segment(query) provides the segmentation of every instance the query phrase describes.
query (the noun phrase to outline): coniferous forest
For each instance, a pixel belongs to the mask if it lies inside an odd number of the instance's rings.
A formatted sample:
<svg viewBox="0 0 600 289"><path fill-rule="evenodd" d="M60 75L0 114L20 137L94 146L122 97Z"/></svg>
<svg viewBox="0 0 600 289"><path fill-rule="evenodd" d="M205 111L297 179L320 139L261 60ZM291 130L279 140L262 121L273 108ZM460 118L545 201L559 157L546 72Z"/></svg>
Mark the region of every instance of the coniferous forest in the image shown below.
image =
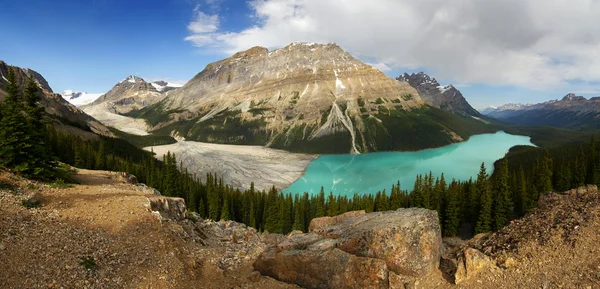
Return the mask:
<svg viewBox="0 0 600 289"><path fill-rule="evenodd" d="M22 176L47 181L68 176L59 164L64 163L80 168L128 172L135 175L139 181L157 189L164 195L184 198L190 211L194 211L204 218L234 220L262 230L279 233L287 233L293 230L307 231L311 219L323 216L332 216L355 210L364 210L368 212L391 210L410 207L420 207L437 210L444 236L465 235L500 229L511 220L519 217L536 208L540 196L552 191L560 192L586 184L600 184L600 151L592 136L587 143L575 143L547 149L532 147L514 147L505 158L496 162L493 175L489 176L483 163L476 178L468 181L447 180L443 176L417 175L414 184L403 184L404 188L412 185L412 190L402 190L400 183L390 184L390 189L372 194L356 194L352 197L336 196L321 189L320 193L313 195L307 193L283 194L274 188L267 192L254 190L254 185L243 191L224 184L221 177L211 174L201 177L190 173L182 168L175 155L169 153L160 161L155 159L153 153L145 151L122 139L102 137L96 140L85 140L75 135L65 134L57 131L39 103L41 92L32 78L22 92L15 84L13 72L8 75L9 84L5 87L8 95L0 107L0 165Z"/></svg>

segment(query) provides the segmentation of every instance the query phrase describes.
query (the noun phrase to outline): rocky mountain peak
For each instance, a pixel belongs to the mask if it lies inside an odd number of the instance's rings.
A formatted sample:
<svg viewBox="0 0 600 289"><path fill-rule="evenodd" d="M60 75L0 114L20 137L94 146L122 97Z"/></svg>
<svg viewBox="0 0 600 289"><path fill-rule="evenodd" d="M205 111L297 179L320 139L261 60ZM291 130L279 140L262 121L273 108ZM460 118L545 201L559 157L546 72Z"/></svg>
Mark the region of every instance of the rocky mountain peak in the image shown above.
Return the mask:
<svg viewBox="0 0 600 289"><path fill-rule="evenodd" d="M443 86L434 78L423 72L409 74L405 73L396 78L398 81L407 82L418 91L424 101L429 105L456 113L470 116L479 117L480 113L473 108L471 106L466 100L458 89L457 89L451 84Z"/></svg>
<svg viewBox="0 0 600 289"><path fill-rule="evenodd" d="M563 100L561 101L577 101L586 100L586 98L582 96L577 96L573 93L569 93L561 99Z"/></svg>

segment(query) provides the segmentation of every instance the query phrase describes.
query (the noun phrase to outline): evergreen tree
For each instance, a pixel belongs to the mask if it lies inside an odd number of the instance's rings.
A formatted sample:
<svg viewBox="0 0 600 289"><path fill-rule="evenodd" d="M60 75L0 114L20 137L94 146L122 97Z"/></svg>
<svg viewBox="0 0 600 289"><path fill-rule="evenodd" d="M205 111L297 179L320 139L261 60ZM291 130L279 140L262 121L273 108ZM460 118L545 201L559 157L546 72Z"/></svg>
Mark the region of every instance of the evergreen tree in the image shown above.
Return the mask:
<svg viewBox="0 0 600 289"><path fill-rule="evenodd" d="M327 202L326 206L327 208L327 216L336 216L338 213L338 206L336 200L336 198L334 197L332 192L330 192Z"/></svg>
<svg viewBox="0 0 600 289"><path fill-rule="evenodd" d="M493 202L492 193L490 187L489 182L484 163L482 163L478 176L476 185L481 197L479 215L477 223L475 229L475 234L477 234L491 231L492 215L492 208Z"/></svg>
<svg viewBox="0 0 600 289"><path fill-rule="evenodd" d="M229 199L228 197L224 197L223 207L222 207L220 219L223 220L229 220L231 219L230 214L230 207L228 199Z"/></svg>
<svg viewBox="0 0 600 289"><path fill-rule="evenodd" d="M512 205L511 194L509 184L508 159L504 158L500 161L498 170L495 175L494 184L494 190L495 194L494 203L494 228L497 230L505 226L507 222L512 216Z"/></svg>
<svg viewBox="0 0 600 289"><path fill-rule="evenodd" d="M294 217L293 230L305 231L305 213L306 209L305 206L304 197L300 198L296 195L294 210Z"/></svg>
<svg viewBox="0 0 600 289"><path fill-rule="evenodd" d="M316 199L315 210L315 216L316 218L325 216L325 200L324 202L325 196L324 189L322 186L321 189Z"/></svg>
<svg viewBox="0 0 600 289"><path fill-rule="evenodd" d="M460 221L460 210L458 197L460 188L458 183L454 179L449 188L445 192L445 196L444 200L445 206L444 213L443 232L444 236L455 236L458 232Z"/></svg>
<svg viewBox="0 0 600 289"><path fill-rule="evenodd" d="M530 200L527 193L527 184L523 167L519 167L518 178L518 188L517 197L518 195L517 204L517 208L518 214L522 216L523 215L531 208L531 205Z"/></svg>
<svg viewBox="0 0 600 289"><path fill-rule="evenodd" d="M5 88L7 94L3 105L2 118L0 121L0 165L13 170L17 173L25 175L35 175L35 162L33 164L31 152L33 148L31 136L29 132L30 127L24 113L23 100L19 89L16 83L16 78L12 67L7 76L8 83Z"/></svg>
<svg viewBox="0 0 600 289"><path fill-rule="evenodd" d="M264 228L271 233L281 233L281 223L279 219L280 215L280 206L279 197L276 188L273 186L268 193L266 207L266 214Z"/></svg>

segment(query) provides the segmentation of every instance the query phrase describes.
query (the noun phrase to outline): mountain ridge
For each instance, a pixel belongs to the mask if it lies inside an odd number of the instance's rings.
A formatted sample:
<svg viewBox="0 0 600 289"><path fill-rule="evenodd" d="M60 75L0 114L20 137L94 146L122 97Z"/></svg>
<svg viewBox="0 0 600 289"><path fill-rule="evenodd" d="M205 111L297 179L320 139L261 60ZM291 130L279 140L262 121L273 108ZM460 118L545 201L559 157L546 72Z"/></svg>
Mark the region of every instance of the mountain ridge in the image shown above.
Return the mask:
<svg viewBox="0 0 600 289"><path fill-rule="evenodd" d="M545 125L573 129L596 129L600 128L598 121L600 117L600 97L594 97L587 99L582 96L578 96L573 93L569 93L560 99L551 100L535 104L506 104L492 110L486 112L486 116L497 119L506 123L533 126Z"/></svg>
<svg viewBox="0 0 600 289"><path fill-rule="evenodd" d="M293 151L316 153L353 153L388 150L413 150L444 145L465 139L472 133L465 127L478 126L474 131L483 132L489 130L479 125L480 121L457 117L426 104L415 89L408 82L394 80L376 69L358 60L336 44L294 43L272 51L262 47L255 47L239 52L228 58L210 64L187 83L157 103L124 115L146 119L153 133L177 134L189 140L230 144L246 144L261 145Z"/></svg>

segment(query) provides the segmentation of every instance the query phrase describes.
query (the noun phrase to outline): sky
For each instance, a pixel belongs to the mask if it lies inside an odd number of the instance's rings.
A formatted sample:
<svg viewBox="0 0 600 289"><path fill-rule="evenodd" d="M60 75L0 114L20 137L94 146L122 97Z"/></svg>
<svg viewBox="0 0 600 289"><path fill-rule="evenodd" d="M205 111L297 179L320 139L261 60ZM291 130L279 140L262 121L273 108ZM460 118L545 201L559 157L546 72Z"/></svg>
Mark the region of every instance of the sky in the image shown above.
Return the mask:
<svg viewBox="0 0 600 289"><path fill-rule="evenodd" d="M205 65L257 45L275 49L295 41L325 43L334 42L361 60L370 64L392 77L403 73L424 71L444 85L453 83L475 108L512 103L534 103L560 98L570 92L588 97L600 95L600 27L597 23L600 7L599 0L368 0L54 0L9 0L0 2L0 59L12 65L34 69L42 74L56 92L68 89L101 94L129 75L136 75L148 80L164 80L183 83L204 69Z"/></svg>

